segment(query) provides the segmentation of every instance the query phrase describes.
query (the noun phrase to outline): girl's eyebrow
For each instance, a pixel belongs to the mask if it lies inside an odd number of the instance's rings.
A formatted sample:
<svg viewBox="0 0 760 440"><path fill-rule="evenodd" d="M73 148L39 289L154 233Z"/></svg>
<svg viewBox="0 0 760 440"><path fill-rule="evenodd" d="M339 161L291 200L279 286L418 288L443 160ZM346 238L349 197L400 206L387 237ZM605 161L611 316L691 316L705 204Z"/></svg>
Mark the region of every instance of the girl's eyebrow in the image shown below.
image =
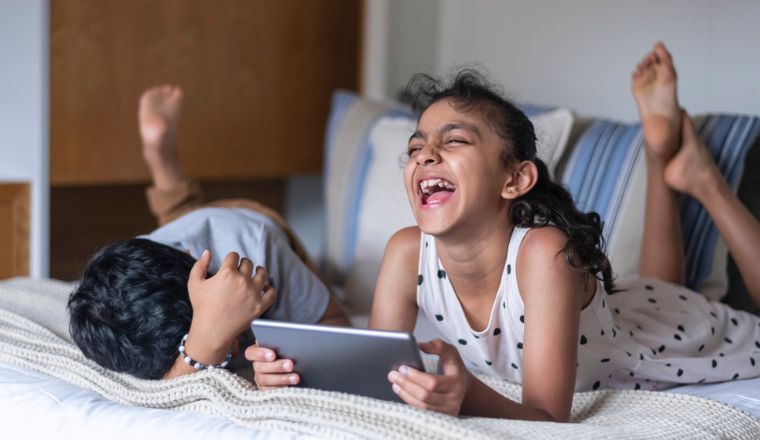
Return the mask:
<svg viewBox="0 0 760 440"><path fill-rule="evenodd" d="M479 137L481 133L479 128L473 125L466 122L460 121L445 124L440 130L441 134L458 129L460 129L471 132ZM418 129L410 136L409 141L410 143L414 139L420 139L425 140L427 136L424 131Z"/></svg>
<svg viewBox="0 0 760 440"><path fill-rule="evenodd" d="M445 133L453 130L460 129L471 132L479 137L480 135L480 129L477 127L469 123L461 121L457 121L445 125L440 129L441 133Z"/></svg>
<svg viewBox="0 0 760 440"><path fill-rule="evenodd" d="M408 142L409 142L413 141L411 140L417 138L424 140L426 139L426 135L424 131L420 130L415 130L415 131L410 137Z"/></svg>

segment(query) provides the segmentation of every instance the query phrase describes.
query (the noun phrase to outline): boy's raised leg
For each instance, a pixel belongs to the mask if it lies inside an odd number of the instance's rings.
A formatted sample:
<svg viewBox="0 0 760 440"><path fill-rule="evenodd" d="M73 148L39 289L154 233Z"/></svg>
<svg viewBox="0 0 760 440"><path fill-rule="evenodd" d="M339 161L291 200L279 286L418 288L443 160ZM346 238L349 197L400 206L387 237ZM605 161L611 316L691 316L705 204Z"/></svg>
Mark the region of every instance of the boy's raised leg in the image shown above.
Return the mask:
<svg viewBox="0 0 760 440"><path fill-rule="evenodd" d="M676 80L677 76L670 54L663 44L658 42L637 66L632 75L631 88L641 120L646 152L647 174L647 186L644 231L640 264L640 276L653 277L679 284L684 284L683 247L677 205L677 195L665 182L665 171L667 162L677 153L680 143L681 110L677 101Z"/></svg>
<svg viewBox="0 0 760 440"><path fill-rule="evenodd" d="M151 211L161 226L188 212L201 207L203 198L200 187L186 178L182 171L177 142L177 130L182 108L183 93L180 87L172 85L154 86L144 91L139 100L138 118L139 130L142 142L143 157L150 171L153 185L146 190L146 197Z"/></svg>
<svg viewBox="0 0 760 440"><path fill-rule="evenodd" d="M180 87L171 85L154 86L144 91L139 100L138 121L143 150L143 157L150 171L153 183L158 190L170 190L179 186L186 180L182 173L177 146L177 127L181 114L183 95Z"/></svg>

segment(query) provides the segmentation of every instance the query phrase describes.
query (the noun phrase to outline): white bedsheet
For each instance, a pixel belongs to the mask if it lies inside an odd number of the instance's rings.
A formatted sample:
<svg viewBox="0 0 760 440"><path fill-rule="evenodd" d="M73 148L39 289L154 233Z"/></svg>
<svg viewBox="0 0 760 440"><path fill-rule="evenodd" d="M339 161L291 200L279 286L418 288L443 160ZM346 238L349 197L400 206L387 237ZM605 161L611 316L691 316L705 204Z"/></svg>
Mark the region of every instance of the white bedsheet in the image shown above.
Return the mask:
<svg viewBox="0 0 760 440"><path fill-rule="evenodd" d="M194 413L185 413L166 410L127 406L114 403L95 393L46 375L10 365L0 363L0 427L2 438L102 440L107 440L181 439L185 440L232 439L236 440L249 439L265 440L274 439L303 439L312 437L293 433L254 430L238 426L223 418ZM760 418L760 378L748 380L709 385L685 386L670 391L711 398L734 406Z"/></svg>
<svg viewBox="0 0 760 440"><path fill-rule="evenodd" d="M261 440L276 439L303 439L311 437L293 433L262 431L241 427L223 418L188 412L187 413L122 405L110 401L91 391L86 390L53 377L10 365L0 363L0 436L5 439L37 439L118 440L172 439L193 440L230 439L238 440L251 439Z"/></svg>

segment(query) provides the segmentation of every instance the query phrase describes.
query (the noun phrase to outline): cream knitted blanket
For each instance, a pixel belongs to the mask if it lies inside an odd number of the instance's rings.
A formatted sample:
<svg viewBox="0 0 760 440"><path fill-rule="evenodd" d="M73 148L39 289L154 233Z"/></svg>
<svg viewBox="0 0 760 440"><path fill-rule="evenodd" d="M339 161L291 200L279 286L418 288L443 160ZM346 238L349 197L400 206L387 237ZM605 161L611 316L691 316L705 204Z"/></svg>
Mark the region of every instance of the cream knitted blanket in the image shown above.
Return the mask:
<svg viewBox="0 0 760 440"><path fill-rule="evenodd" d="M226 371L207 371L167 381L146 381L108 371L87 360L69 340L64 303L72 286L60 282L45 280L14 279L0 283L0 361L48 374L93 391L121 404L220 415L240 425L270 430L294 431L329 438L421 438L459 439L522 438L538 439L639 438L715 438L760 439L760 420L724 404L696 397L662 392L628 391L601 391L575 394L571 419L577 423L565 424L472 418L457 418L420 410L405 405L345 394L298 388L291 388L273 391L257 391L246 381ZM513 399L519 399L520 387L490 378L483 378L489 385Z"/></svg>

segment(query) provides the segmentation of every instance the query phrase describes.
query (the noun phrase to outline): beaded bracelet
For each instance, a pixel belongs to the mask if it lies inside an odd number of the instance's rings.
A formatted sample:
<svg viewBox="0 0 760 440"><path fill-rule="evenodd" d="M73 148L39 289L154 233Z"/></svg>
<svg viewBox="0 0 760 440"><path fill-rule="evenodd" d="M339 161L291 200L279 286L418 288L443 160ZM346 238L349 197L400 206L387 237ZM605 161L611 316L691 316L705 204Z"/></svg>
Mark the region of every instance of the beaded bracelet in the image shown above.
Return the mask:
<svg viewBox="0 0 760 440"><path fill-rule="evenodd" d="M225 368L228 364L232 357L231 351L228 351L224 361L217 365L207 365L193 359L186 353L185 348L185 344L188 338L189 334L185 334L182 339L178 347L178 351L183 357L184 362L189 365L198 370L211 370L215 368Z"/></svg>

